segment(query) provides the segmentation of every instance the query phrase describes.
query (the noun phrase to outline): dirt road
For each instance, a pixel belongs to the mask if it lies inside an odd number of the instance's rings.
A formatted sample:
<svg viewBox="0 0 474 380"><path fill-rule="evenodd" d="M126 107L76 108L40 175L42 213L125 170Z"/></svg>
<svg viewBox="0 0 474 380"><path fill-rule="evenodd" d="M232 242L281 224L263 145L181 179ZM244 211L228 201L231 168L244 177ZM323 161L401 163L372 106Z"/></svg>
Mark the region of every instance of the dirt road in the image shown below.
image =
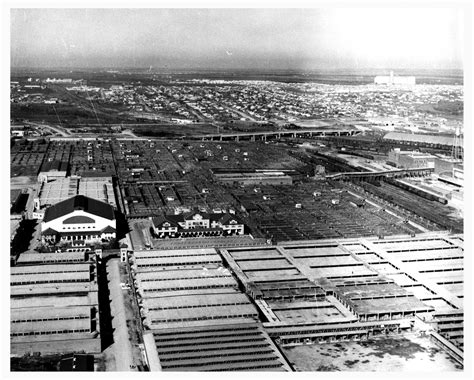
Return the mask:
<svg viewBox="0 0 474 380"><path fill-rule="evenodd" d="M112 324L114 331L113 337L114 339L113 347L115 358L116 371L137 371L135 363L133 362L132 349L130 344L126 319L126 313L124 305L124 301L122 291L120 284L119 259L112 259L107 261L107 275L109 286L111 305Z"/></svg>

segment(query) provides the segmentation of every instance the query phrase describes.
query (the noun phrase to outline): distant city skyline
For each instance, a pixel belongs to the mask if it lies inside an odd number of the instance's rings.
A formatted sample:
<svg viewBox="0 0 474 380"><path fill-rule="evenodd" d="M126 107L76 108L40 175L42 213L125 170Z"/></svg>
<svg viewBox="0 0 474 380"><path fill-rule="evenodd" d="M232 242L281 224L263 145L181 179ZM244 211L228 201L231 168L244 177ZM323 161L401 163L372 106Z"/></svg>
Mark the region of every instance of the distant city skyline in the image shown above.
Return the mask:
<svg viewBox="0 0 474 380"><path fill-rule="evenodd" d="M341 69L385 69L389 68L412 69L463 69L464 17L462 8L344 8L310 9L110 9L11 9L11 68L28 67L48 68L107 67L113 68L130 67L143 67L195 69L261 69L302 70Z"/></svg>

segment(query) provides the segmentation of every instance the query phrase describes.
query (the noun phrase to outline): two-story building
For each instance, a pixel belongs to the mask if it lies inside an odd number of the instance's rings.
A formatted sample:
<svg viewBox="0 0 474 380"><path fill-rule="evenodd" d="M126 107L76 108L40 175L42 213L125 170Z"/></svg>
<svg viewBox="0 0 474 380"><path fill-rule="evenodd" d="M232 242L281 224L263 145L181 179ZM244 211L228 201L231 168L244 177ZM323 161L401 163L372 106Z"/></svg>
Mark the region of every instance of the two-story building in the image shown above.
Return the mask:
<svg viewBox="0 0 474 380"><path fill-rule="evenodd" d="M233 214L227 213L205 213L193 211L188 213L176 215L167 215L151 218L155 235L159 238L173 237L192 237L213 236L240 235L244 234L245 225Z"/></svg>

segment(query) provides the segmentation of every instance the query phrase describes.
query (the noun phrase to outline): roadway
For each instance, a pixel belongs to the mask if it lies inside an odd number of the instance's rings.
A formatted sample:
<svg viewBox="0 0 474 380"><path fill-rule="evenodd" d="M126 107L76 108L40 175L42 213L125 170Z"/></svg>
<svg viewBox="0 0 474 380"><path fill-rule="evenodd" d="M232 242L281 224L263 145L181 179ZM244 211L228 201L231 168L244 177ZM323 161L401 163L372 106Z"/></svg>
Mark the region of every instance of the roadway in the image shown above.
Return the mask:
<svg viewBox="0 0 474 380"><path fill-rule="evenodd" d="M316 129L290 129L275 131L245 132L224 133L216 134L211 134L195 135L188 137L191 138L204 140L208 139L212 140L216 139L221 141L224 139L234 139L238 142L240 138L246 138L253 140L260 137L266 140L267 137L275 137L279 138L284 137L291 137L296 138L300 136L307 136L309 137L318 136L322 137L327 136L340 136L347 135L352 136L361 134L362 132L358 130L352 129L322 128Z"/></svg>
<svg viewBox="0 0 474 380"><path fill-rule="evenodd" d="M244 118L253 122L254 122L258 121L249 115L239 110L230 107L225 105L220 105L224 108L231 112L233 112L237 114L243 118Z"/></svg>
<svg viewBox="0 0 474 380"><path fill-rule="evenodd" d="M124 129L121 133L122 135L129 136L133 138L139 138L139 136L135 135L133 131L129 129L125 130Z"/></svg>
<svg viewBox="0 0 474 380"><path fill-rule="evenodd" d="M136 371L136 364L134 363L131 344L130 342L126 318L126 312L124 304L124 299L120 283L119 259L111 259L107 261L107 271L108 285L110 293L110 304L112 320L114 344L112 345L115 358L116 371Z"/></svg>
<svg viewBox="0 0 474 380"><path fill-rule="evenodd" d="M56 133L64 137L67 137L72 135L65 129L61 127L44 124L41 124L33 122L31 122L27 123L37 128L41 128L48 129L54 133Z"/></svg>

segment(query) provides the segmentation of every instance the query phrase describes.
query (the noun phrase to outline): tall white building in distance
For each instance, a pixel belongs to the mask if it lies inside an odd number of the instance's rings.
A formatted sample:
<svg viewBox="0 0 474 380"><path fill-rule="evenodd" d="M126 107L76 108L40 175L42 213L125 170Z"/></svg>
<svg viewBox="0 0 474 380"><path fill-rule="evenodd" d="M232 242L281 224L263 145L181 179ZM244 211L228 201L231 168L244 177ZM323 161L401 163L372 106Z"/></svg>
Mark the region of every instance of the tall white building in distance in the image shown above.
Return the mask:
<svg viewBox="0 0 474 380"><path fill-rule="evenodd" d="M415 85L416 83L416 78L413 76L394 76L394 75L393 71L390 71L390 75L388 76L376 76L374 80L374 84L396 85Z"/></svg>

